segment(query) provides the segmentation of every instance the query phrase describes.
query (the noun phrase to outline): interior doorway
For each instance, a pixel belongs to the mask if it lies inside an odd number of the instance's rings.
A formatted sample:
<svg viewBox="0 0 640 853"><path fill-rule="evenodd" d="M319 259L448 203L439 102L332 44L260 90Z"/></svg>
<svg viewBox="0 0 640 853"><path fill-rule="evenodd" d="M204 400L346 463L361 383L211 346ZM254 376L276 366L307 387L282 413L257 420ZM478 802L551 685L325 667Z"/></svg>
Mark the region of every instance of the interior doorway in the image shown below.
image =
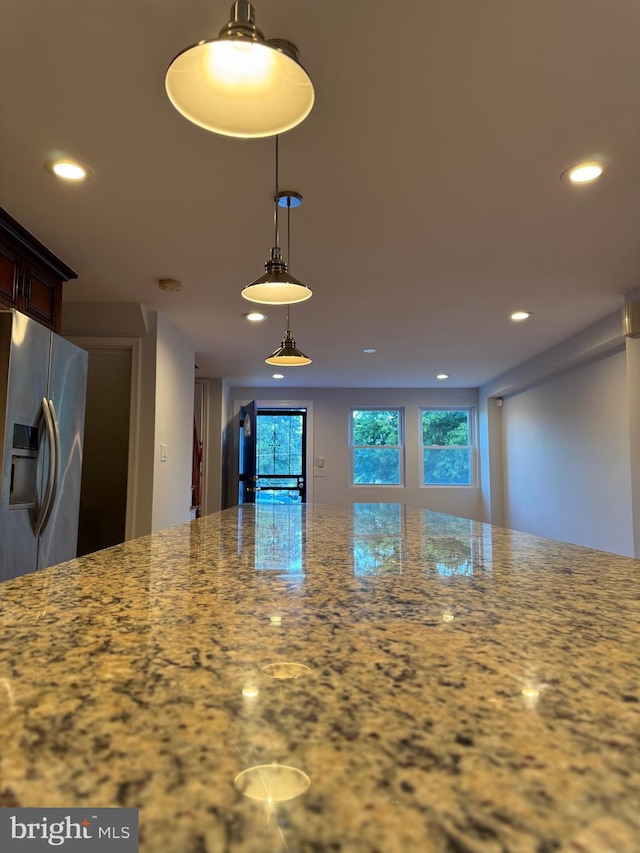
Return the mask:
<svg viewBox="0 0 640 853"><path fill-rule="evenodd" d="M85 423L79 533L79 556L147 533L146 505L138 487L141 472L145 463L140 451L141 415L141 379L142 339L137 337L71 336L71 340L89 353Z"/></svg>
<svg viewBox="0 0 640 853"><path fill-rule="evenodd" d="M240 409L239 472L238 503L283 504L301 504L307 502L307 407L275 407L259 406L253 402Z"/></svg>
<svg viewBox="0 0 640 853"><path fill-rule="evenodd" d="M78 557L125 541L126 534L132 368L132 351L128 348L90 346L86 348L89 352L81 495L79 512Z"/></svg>

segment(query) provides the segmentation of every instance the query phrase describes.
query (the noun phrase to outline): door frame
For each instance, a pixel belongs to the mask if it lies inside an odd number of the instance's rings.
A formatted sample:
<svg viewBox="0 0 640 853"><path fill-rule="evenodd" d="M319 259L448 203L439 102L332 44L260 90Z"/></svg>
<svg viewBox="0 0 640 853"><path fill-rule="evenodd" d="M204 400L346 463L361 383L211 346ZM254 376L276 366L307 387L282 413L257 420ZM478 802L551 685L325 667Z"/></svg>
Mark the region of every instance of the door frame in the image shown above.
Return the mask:
<svg viewBox="0 0 640 853"><path fill-rule="evenodd" d="M309 485L307 474L307 448L308 440L307 423L309 415L308 410L304 407L299 407L275 408L267 407L263 408L256 405L256 437L258 432L257 426L259 418L263 415L278 415L290 418L298 418L302 425L302 439L305 452L301 454L299 475L295 475L298 482L298 486L291 489L293 491L298 491L300 496L304 498L301 502L306 504ZM255 473L256 491L257 493L260 476L268 478L272 476L267 474L260 474L257 464L257 442L256 445L256 469ZM300 478L302 481L302 488L299 484ZM260 501L256 493L256 502Z"/></svg>
<svg viewBox="0 0 640 853"><path fill-rule="evenodd" d="M138 493L139 478L138 474L140 414L141 382L141 339L136 337L105 337L77 336L69 336L69 339L90 353L92 349L127 349L131 351L131 383L129 417L129 435L126 518L125 525L125 542L140 534L136 532Z"/></svg>
<svg viewBox="0 0 640 853"><path fill-rule="evenodd" d="M313 437L313 401L307 400L280 400L262 399L254 397L258 409L306 409L306 475L307 481L306 500L307 504L313 503L313 461L314 457L313 450L314 446ZM251 399L233 400L233 423L237 425L241 408L249 404ZM234 446L232 458L237 460L238 449L238 431L234 428L233 433Z"/></svg>

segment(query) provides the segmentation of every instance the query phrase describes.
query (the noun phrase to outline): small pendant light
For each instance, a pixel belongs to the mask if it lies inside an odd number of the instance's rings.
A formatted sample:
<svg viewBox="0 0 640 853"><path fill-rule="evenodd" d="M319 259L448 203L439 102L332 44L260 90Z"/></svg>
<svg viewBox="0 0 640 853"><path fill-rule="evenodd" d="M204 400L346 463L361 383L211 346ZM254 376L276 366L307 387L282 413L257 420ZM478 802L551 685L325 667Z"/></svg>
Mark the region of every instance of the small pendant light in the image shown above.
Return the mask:
<svg viewBox="0 0 640 853"><path fill-rule="evenodd" d="M290 315L289 306L287 306L287 328L285 337L281 342L281 346L265 359L266 364L281 366L301 366L311 364L312 360L296 347L296 341L291 337L290 324Z"/></svg>
<svg viewBox="0 0 640 853"><path fill-rule="evenodd" d="M265 264L265 273L242 290L242 296L249 301L265 304L291 304L303 301L311 297L312 293L311 289L299 281L288 272L287 263L283 260L279 242L278 210L280 206L286 206L289 212L292 207L298 207L302 202L302 196L294 192L280 193L278 184L279 180L279 139L276 135L275 148L275 184L274 207L274 245L271 251L269 260Z"/></svg>
<svg viewBox="0 0 640 853"><path fill-rule="evenodd" d="M231 8L230 19L220 31L217 39L203 40L185 49L174 58L166 72L165 87L171 103L189 121L209 131L232 137L249 138L266 137L285 132L303 121L311 110L314 102L314 89L310 77L300 64L297 46L284 39L267 39L255 25L254 6L246 0L237 0Z"/></svg>
<svg viewBox="0 0 640 853"><path fill-rule="evenodd" d="M287 328L285 337L281 342L281 346L265 359L266 364L281 366L301 366L309 364L313 361L296 347L296 343L291 334L290 325L290 306L287 304ZM300 206L303 200L301 194L290 192L276 193L277 204L281 206L286 203L287 211L287 257L290 261L290 208Z"/></svg>

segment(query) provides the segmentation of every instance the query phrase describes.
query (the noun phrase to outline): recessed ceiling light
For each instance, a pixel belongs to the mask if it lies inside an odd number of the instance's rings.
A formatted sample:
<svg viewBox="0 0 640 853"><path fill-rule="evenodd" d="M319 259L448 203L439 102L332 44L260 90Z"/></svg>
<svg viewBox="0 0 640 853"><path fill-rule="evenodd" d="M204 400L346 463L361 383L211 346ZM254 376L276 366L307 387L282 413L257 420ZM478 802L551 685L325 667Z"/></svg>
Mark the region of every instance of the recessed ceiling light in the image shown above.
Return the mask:
<svg viewBox="0 0 640 853"><path fill-rule="evenodd" d="M279 380L285 378L283 374L277 373L272 375L272 378Z"/></svg>
<svg viewBox="0 0 640 853"><path fill-rule="evenodd" d="M260 322L266 320L266 315L262 313L258 312L251 312L243 314L244 318L251 322Z"/></svg>
<svg viewBox="0 0 640 853"><path fill-rule="evenodd" d="M592 182L601 176L605 170L605 164L597 161L587 161L575 165L566 170L562 175L563 178L574 184L582 184Z"/></svg>
<svg viewBox="0 0 640 853"><path fill-rule="evenodd" d="M436 378L439 380L445 380L449 378L449 375L445 373L441 373L436 376Z"/></svg>
<svg viewBox="0 0 640 853"><path fill-rule="evenodd" d="M364 350L363 348L363 353L371 354L372 353L376 353L377 350L374 348L365 348Z"/></svg>
<svg viewBox="0 0 640 853"><path fill-rule="evenodd" d="M509 316L514 321L523 321L531 317L533 313L526 311L515 311Z"/></svg>
<svg viewBox="0 0 640 853"><path fill-rule="evenodd" d="M56 177L72 182L80 182L89 178L92 174L90 169L77 161L69 158L59 158L47 161L44 165L46 170Z"/></svg>

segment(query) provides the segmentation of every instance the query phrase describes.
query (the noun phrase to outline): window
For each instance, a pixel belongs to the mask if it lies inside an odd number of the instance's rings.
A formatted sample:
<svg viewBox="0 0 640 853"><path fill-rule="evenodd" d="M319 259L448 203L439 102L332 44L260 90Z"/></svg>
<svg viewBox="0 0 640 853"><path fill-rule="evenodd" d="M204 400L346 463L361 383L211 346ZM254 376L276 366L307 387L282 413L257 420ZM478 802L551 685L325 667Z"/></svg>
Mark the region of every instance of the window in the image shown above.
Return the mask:
<svg viewBox="0 0 640 853"><path fill-rule="evenodd" d="M352 478L353 485L401 485L402 476L402 409L352 409L351 414Z"/></svg>
<svg viewBox="0 0 640 853"><path fill-rule="evenodd" d="M473 482L472 455L472 426L471 409L441 410L421 410L421 428L423 471L422 484L428 486L470 486Z"/></svg>

